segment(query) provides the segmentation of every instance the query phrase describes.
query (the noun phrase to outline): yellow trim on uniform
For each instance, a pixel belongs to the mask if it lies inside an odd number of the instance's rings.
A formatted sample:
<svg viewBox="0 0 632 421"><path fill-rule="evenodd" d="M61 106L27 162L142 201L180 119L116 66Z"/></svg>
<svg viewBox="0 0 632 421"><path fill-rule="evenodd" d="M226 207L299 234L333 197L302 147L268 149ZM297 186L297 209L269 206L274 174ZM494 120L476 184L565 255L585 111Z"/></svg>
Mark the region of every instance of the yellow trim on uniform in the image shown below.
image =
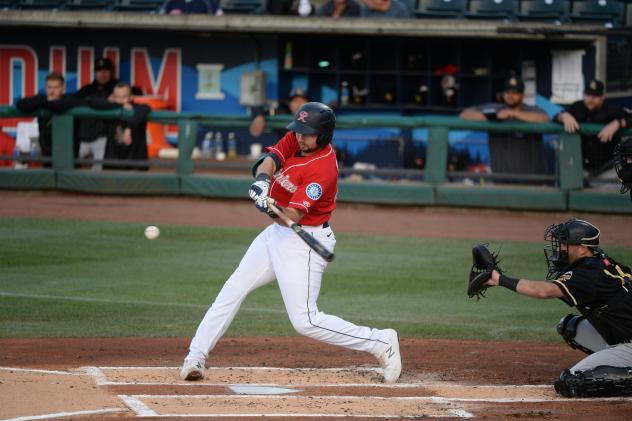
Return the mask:
<svg viewBox="0 0 632 421"><path fill-rule="evenodd" d="M615 267L617 271L621 276L629 278L632 282L632 274L626 273L621 269L619 265L615 265Z"/></svg>
<svg viewBox="0 0 632 421"><path fill-rule="evenodd" d="M577 301L574 296L570 293L569 289L567 288L563 282L558 279L558 280L551 281L563 289L570 298L572 299L574 306L577 306Z"/></svg>
<svg viewBox="0 0 632 421"><path fill-rule="evenodd" d="M620 281L622 286L626 285L625 284L626 279L625 278L629 276L623 272L618 265L614 267L618 270L616 271L621 274L621 276L610 273L608 270L604 269L603 272L607 275L611 277Z"/></svg>

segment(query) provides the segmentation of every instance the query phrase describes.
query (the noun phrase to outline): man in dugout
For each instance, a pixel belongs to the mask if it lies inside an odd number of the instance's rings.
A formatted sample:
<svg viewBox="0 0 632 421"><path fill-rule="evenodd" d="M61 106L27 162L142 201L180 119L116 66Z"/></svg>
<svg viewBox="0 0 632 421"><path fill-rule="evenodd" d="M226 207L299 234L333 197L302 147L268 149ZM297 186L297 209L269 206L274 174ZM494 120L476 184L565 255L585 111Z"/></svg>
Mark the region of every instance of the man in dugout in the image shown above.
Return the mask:
<svg viewBox="0 0 632 421"><path fill-rule="evenodd" d="M513 278L493 270L486 286L502 286L525 296L542 299L558 298L579 311L582 315L570 314L563 317L557 325L557 331L569 346L582 351L589 355L569 369L563 370L554 385L556 391L564 397L587 397L632 395L632 270L606 254L599 246L600 232L596 226L584 220L572 219L563 223L550 225L545 232L545 255L549 269L548 277L552 282Z"/></svg>

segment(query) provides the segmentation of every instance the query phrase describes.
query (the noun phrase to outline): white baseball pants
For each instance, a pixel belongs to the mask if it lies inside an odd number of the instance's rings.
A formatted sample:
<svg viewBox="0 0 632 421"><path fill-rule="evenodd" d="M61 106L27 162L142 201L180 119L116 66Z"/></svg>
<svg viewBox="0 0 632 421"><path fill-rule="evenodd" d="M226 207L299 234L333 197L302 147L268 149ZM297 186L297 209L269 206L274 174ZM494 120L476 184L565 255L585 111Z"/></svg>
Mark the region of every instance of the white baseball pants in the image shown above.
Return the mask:
<svg viewBox="0 0 632 421"><path fill-rule="evenodd" d="M355 350L368 352L377 357L388 348L388 335L386 331L355 325L335 316L328 315L318 310L317 303L323 273L327 265L326 261L319 256L289 228L273 223L258 235L252 243L235 271L226 282L201 322L191 343L187 360L205 361L219 339L225 332L234 318L242 302L250 292L276 279L291 323L298 333L323 342ZM335 237L330 227L325 228L304 226L303 229L315 237L328 249L333 250L336 242Z"/></svg>

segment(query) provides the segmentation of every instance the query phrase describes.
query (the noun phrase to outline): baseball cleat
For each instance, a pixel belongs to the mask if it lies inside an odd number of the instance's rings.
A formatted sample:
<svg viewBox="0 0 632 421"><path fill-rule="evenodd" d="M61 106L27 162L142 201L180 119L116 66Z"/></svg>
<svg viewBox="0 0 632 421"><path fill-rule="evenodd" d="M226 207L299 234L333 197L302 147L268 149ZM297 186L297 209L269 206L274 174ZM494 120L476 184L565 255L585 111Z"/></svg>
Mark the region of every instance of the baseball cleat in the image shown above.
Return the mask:
<svg viewBox="0 0 632 421"><path fill-rule="evenodd" d="M399 342L398 333L392 329L387 329L389 336L389 345L387 349L378 359L383 370L384 383L393 383L397 381L400 376L402 368L401 357L399 346Z"/></svg>
<svg viewBox="0 0 632 421"><path fill-rule="evenodd" d="M204 378L204 363L200 361L191 361L185 360L181 369L180 374L180 379L190 381L200 380Z"/></svg>

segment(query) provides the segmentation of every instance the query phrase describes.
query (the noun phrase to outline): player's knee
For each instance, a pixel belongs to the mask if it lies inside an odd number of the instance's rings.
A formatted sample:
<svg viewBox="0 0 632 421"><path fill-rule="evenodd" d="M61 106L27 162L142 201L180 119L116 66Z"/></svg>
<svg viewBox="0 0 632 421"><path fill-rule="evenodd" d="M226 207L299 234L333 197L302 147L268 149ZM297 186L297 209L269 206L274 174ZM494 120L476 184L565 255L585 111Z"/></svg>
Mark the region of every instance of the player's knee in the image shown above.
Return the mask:
<svg viewBox="0 0 632 421"><path fill-rule="evenodd" d="M632 395L632 367L623 367L599 366L592 369L572 373L569 369L562 371L559 378L554 384L556 392L566 397L595 397Z"/></svg>
<svg viewBox="0 0 632 421"><path fill-rule="evenodd" d="M564 340L570 347L574 349L578 349L590 355L593 351L585 347L580 344L575 340L577 333L577 328L580 322L586 318L580 315L568 314L561 319L557 325L556 330L561 335Z"/></svg>
<svg viewBox="0 0 632 421"><path fill-rule="evenodd" d="M315 330L314 326L307 317L298 317L291 320L292 325L296 332L304 336L311 336Z"/></svg>

